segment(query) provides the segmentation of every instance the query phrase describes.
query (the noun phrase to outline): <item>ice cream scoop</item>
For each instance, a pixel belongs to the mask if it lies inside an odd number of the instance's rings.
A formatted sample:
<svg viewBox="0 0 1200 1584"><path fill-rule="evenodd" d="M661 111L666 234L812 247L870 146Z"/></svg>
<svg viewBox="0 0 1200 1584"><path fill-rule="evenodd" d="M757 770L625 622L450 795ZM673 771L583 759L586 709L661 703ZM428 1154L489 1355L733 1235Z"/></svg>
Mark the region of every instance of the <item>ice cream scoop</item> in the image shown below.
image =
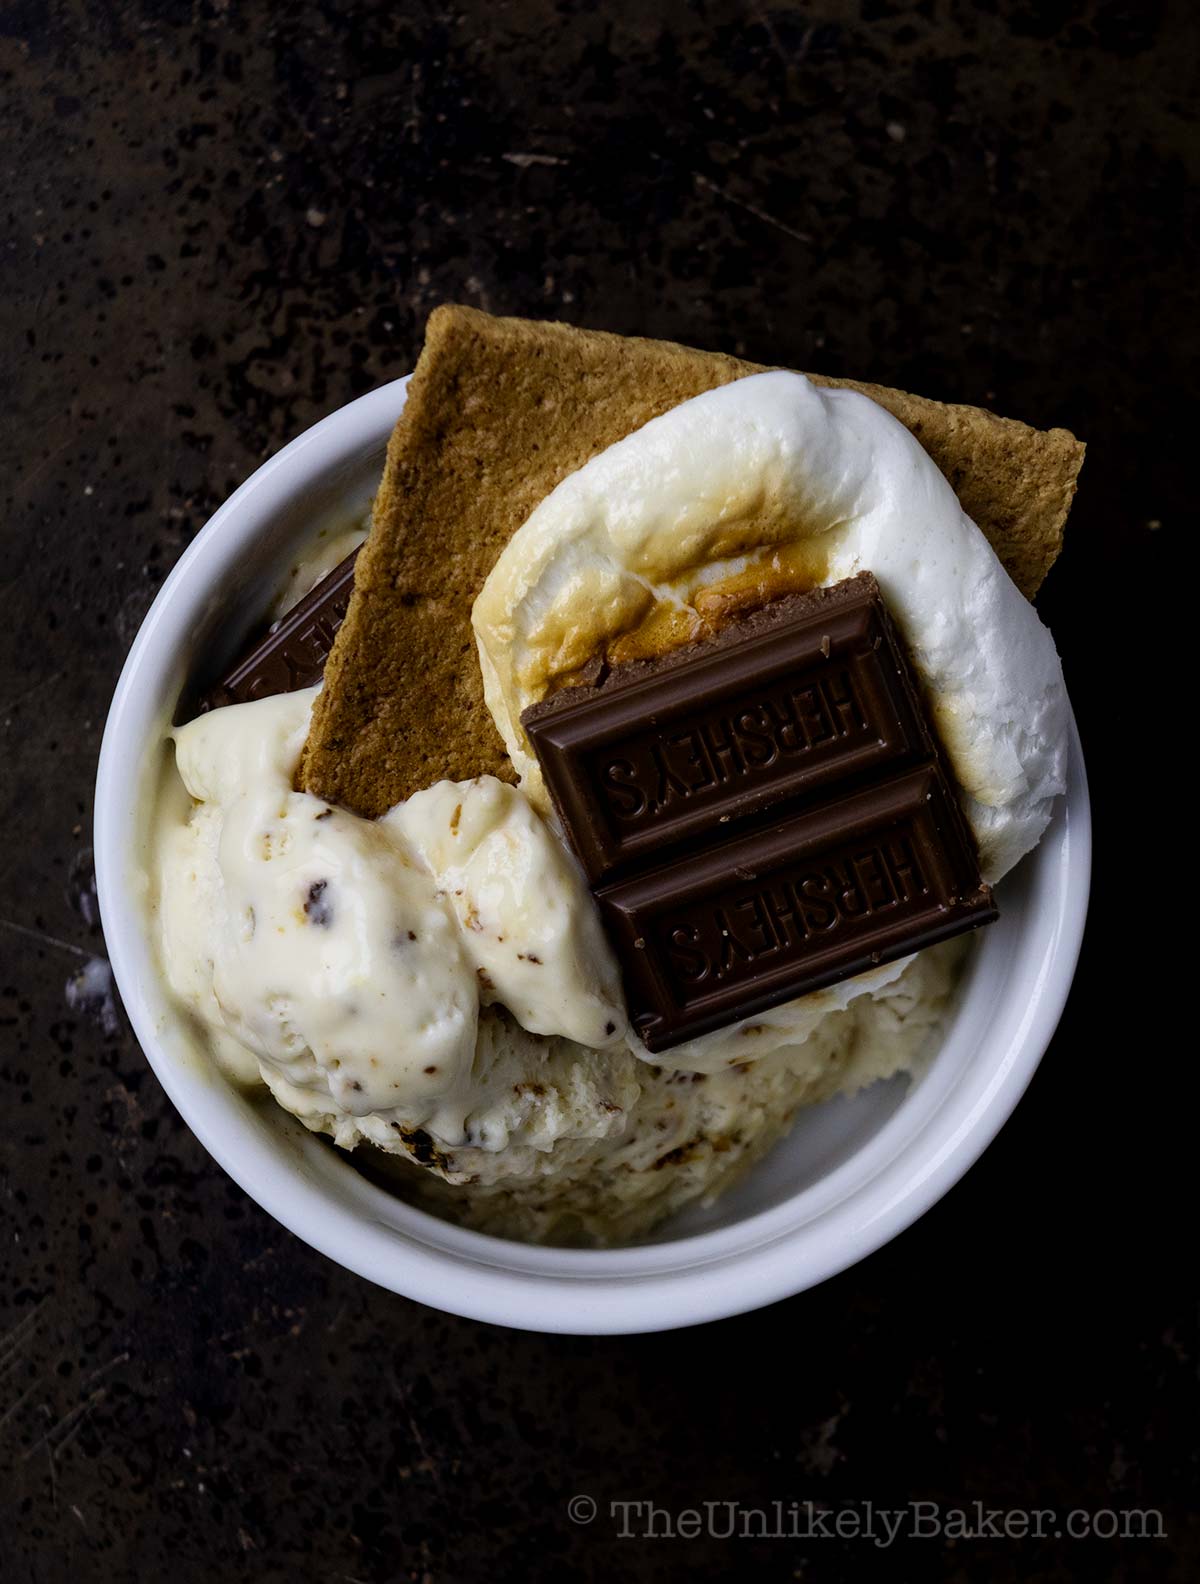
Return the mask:
<svg viewBox="0 0 1200 1584"><path fill-rule="evenodd" d="M435 786L382 821L365 820L292 788L312 704L312 689L210 712L174 733L178 770L195 804L186 818L168 817L159 837L159 911L164 967L175 991L222 1039L252 1056L277 1085L316 1092L331 1112L351 1117L381 1116L406 1129L428 1127L443 1141L463 1141L467 1119L489 1103L475 1072L479 1004L500 998L517 1023L534 1033L604 1046L620 1040L626 1024L613 963L578 870L518 791L492 780Z"/></svg>

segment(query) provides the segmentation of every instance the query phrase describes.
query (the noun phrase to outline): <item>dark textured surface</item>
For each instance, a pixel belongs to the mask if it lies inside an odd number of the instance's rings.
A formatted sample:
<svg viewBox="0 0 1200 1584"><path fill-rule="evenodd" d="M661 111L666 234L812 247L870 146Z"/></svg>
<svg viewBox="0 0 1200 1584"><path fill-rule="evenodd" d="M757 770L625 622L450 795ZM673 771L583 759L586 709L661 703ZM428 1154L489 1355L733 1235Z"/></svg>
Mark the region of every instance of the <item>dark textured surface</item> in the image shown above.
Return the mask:
<svg viewBox="0 0 1200 1584"><path fill-rule="evenodd" d="M1151 726L1166 697L1136 687L1142 635L1104 623L1141 577L1170 578L1194 495L1195 270L1194 11L1152 3L864 4L431 5L10 3L0 9L0 146L6 217L0 260L5 620L0 631L0 1247L0 1576L14 1580L562 1578L569 1563L599 1576L949 1579L1191 1579L1199 1558L1187 1511L1196 1473L1192 1120L1176 1093L1187 1041L1163 1021L1187 1010L1156 968L1164 937L1148 904L1162 887ZM1027 1098L988 1155L925 1220L858 1268L776 1309L688 1333L627 1340L544 1339L457 1321L369 1288L286 1235L213 1166L165 1100L105 990L88 852L92 778L104 712L125 651L164 574L219 500L266 455L318 416L412 363L428 307L445 298L655 335L912 388L1075 429L1091 446L1066 552L1041 602L1062 646L1094 777L1099 862L1091 927L1073 1002ZM622 1539L613 1516L573 1525L565 1505L574 1492L677 1509L712 1500L1162 1510L1167 1539L922 1541Z"/></svg>

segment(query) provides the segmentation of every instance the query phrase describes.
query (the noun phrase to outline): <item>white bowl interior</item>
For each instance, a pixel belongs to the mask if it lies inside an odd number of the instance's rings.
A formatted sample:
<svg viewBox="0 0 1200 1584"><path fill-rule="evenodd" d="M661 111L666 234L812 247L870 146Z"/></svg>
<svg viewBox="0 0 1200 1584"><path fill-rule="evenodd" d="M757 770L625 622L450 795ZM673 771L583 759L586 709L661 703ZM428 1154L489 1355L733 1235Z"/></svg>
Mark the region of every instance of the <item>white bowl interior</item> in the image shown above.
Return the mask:
<svg viewBox="0 0 1200 1584"><path fill-rule="evenodd" d="M1069 792L1043 841L999 890L1000 921L982 933L970 959L944 1041L919 1081L897 1079L801 1112L788 1138L736 1188L711 1207L679 1215L640 1247L602 1251L535 1248L467 1232L414 1209L366 1180L347 1160L271 1104L253 1104L224 1082L163 990L144 928L141 900L148 857L147 805L163 758L145 755L171 717L182 686L201 666L206 681L257 624L296 555L322 526L337 526L365 508L378 482L388 435L402 406L406 381L399 381L345 407L266 463L219 511L170 575L138 635L117 690L105 735L97 789L96 856L102 914L117 983L143 1048L176 1106L211 1153L270 1213L332 1258L388 1288L457 1313L533 1329L596 1332L658 1329L738 1312L810 1286L880 1245L928 1207L981 1152L1016 1102L1054 1029L1073 973L1084 921L1090 865L1090 823L1082 759L1073 729Z"/></svg>

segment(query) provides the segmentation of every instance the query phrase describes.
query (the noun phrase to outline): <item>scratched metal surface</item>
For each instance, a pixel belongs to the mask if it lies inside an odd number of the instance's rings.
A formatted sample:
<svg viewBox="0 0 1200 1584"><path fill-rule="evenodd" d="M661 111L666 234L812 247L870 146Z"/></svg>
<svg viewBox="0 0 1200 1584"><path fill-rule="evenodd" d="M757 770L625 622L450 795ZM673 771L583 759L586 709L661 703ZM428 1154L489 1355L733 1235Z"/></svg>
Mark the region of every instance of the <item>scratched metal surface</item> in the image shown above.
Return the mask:
<svg viewBox="0 0 1200 1584"><path fill-rule="evenodd" d="M764 1578L1107 1579L1194 1578L1195 1345L1189 1114L1174 1096L1182 1049L1165 1031L1159 984L1167 763L1155 747L1169 692L1149 590L1173 575L1194 472L1195 286L1194 14L1162 4L684 4L259 4L10 0L0 13L0 154L7 214L0 260L4 586L0 657L0 1575L11 1580L335 1580L723 1576L754 1567ZM542 1339L455 1320L365 1287L283 1233L211 1164L164 1099L111 997L88 854L92 777L105 708L125 651L163 576L215 506L260 460L320 415L412 364L428 308L449 298L863 376L1074 428L1092 444L1067 550L1042 600L1062 646L1095 782L1100 858L1092 927L1074 999L1044 1067L1005 1133L953 1195L896 1243L812 1294L699 1332L621 1341ZM654 1502L669 1518L703 1501L784 1502L849 1509L919 1500L1007 1509L1161 1510L1168 1537L1157 1542L996 1538L881 1544L835 1537L625 1539L613 1501ZM577 1492L600 1504L590 1524L567 1511Z"/></svg>

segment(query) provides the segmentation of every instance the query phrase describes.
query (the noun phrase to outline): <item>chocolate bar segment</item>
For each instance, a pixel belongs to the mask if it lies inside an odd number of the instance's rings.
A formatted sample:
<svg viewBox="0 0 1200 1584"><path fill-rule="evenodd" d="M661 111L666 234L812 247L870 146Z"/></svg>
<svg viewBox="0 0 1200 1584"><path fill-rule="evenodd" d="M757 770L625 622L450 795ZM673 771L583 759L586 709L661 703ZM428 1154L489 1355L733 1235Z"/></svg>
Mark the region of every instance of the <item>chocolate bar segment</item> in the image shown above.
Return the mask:
<svg viewBox="0 0 1200 1584"><path fill-rule="evenodd" d="M199 712L308 687L320 681L333 641L345 616L353 590L357 548L309 592L259 642L251 647L228 673L200 702Z"/></svg>
<svg viewBox="0 0 1200 1584"><path fill-rule="evenodd" d="M833 587L782 599L726 633L659 661L617 666L598 684L570 688L527 710L521 718L541 763L547 785L590 880L594 883L674 844L849 779L932 755L933 748L901 646L872 575L862 574Z"/></svg>
<svg viewBox="0 0 1200 1584"><path fill-rule="evenodd" d="M837 803L826 803L597 891L597 901L623 968L631 1018L643 1043L653 1052L727 1025L995 919L998 914L963 835L953 792L938 764L930 764L882 781Z"/></svg>
<svg viewBox="0 0 1200 1584"><path fill-rule="evenodd" d="M833 587L779 601L717 636L657 660L615 667L595 682L561 690L521 716L568 836L589 878L621 966L632 1025L652 1053L733 1023L995 919L997 913L907 656L873 576L864 573Z"/></svg>

